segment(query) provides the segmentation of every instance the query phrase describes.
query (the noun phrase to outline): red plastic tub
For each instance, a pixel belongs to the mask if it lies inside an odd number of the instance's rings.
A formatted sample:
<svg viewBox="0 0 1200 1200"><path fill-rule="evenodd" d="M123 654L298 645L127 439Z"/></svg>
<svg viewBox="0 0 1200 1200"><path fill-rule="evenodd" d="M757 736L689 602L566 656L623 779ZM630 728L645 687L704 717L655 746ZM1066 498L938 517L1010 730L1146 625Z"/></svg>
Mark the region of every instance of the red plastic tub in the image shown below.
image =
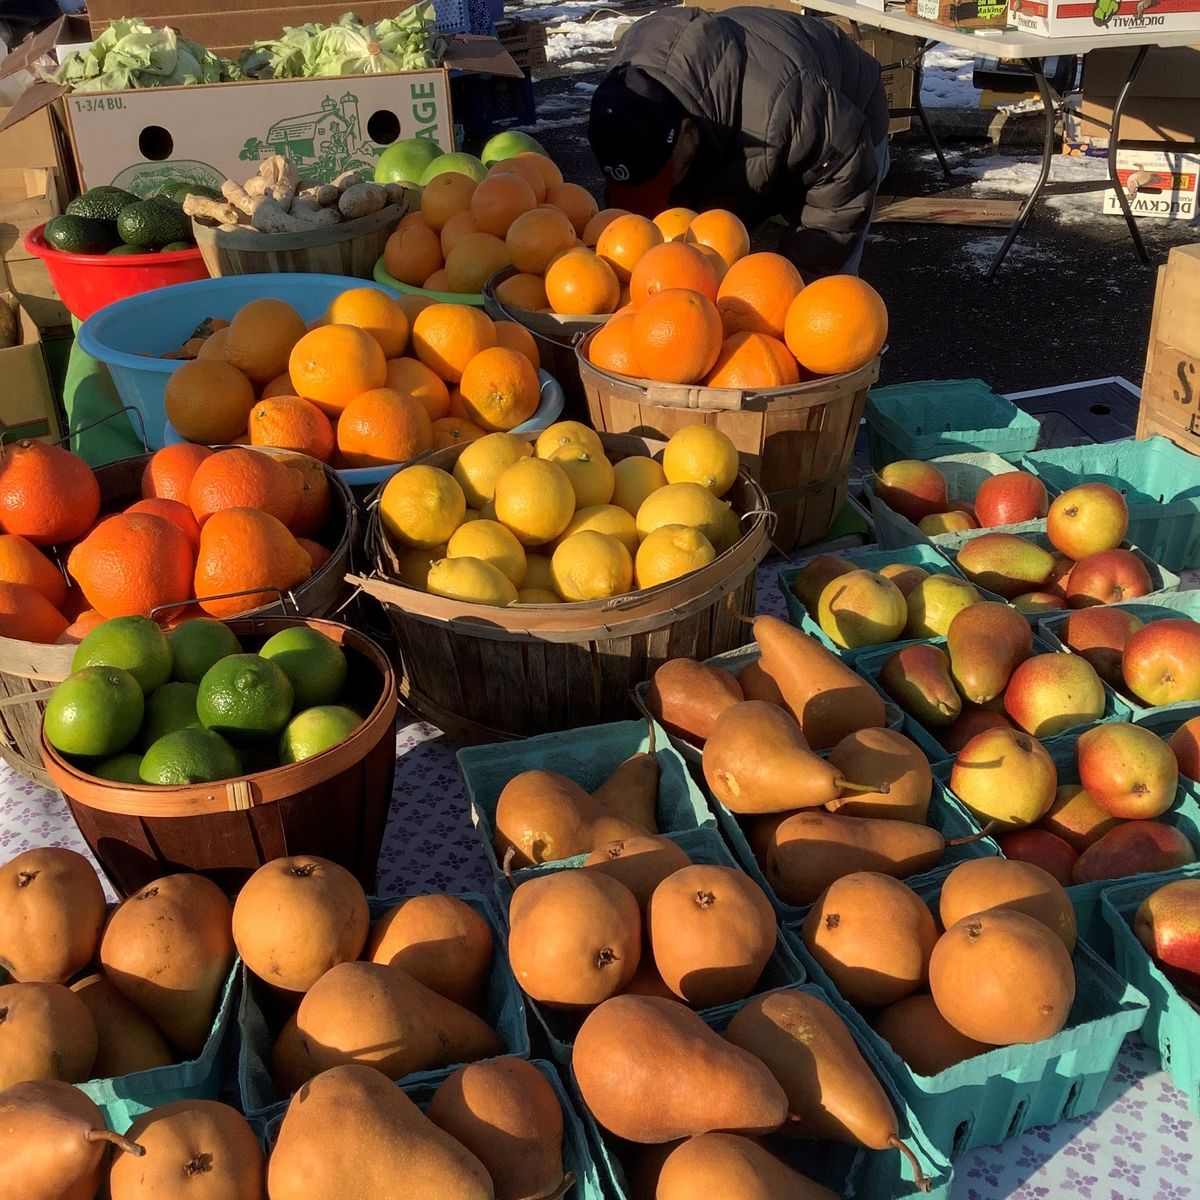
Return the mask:
<svg viewBox="0 0 1200 1200"><path fill-rule="evenodd" d="M131 255L93 255L68 253L54 249L43 238L44 223L33 229L24 239L26 249L46 263L51 282L60 299L73 316L83 321L101 308L115 301L173 284L209 279L209 274L199 249Z"/></svg>

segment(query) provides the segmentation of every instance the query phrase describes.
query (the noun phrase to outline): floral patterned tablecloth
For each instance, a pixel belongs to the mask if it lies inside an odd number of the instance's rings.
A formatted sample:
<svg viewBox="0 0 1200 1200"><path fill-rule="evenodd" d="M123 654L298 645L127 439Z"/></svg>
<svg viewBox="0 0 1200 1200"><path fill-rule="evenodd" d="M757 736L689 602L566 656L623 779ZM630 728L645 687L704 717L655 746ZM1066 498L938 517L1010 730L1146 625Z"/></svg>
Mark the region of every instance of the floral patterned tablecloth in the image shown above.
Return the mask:
<svg viewBox="0 0 1200 1200"><path fill-rule="evenodd" d="M1095 1113L1050 1127L1037 1128L1000 1145L971 1151L956 1158L952 1200L1192 1200L1200 1196L1200 1163L1192 1138L1200 1148L1200 1118L1190 1112L1184 1096L1159 1069L1158 1055L1133 1035L1125 1043ZM388 830L380 860L379 893L392 894L422 889L491 892L490 873L472 826L454 756L456 747L431 726L416 722L398 728L397 771ZM36 846L61 845L87 852L62 799L0 765L0 862ZM759 610L784 615L773 566L760 569Z"/></svg>

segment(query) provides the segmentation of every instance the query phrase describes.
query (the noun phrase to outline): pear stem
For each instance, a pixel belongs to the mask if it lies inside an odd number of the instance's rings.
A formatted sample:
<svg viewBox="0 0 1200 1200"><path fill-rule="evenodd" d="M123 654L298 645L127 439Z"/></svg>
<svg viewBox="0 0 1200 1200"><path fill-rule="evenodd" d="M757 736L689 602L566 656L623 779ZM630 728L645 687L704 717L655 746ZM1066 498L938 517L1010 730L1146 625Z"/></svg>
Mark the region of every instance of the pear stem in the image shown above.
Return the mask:
<svg viewBox="0 0 1200 1200"><path fill-rule="evenodd" d="M85 1132L84 1136L86 1141L92 1143L103 1141L111 1144L128 1154L138 1157L145 1155L144 1147L120 1135L106 1129L90 1129Z"/></svg>
<svg viewBox="0 0 1200 1200"><path fill-rule="evenodd" d="M545 1200L561 1200L568 1193L575 1183L575 1177L573 1172L567 1171L561 1182L550 1192L545 1194Z"/></svg>
<svg viewBox="0 0 1200 1200"><path fill-rule="evenodd" d="M957 846L971 844L989 836L999 823L994 820L987 823L978 833L946 841L946 847Z"/></svg>
<svg viewBox="0 0 1200 1200"><path fill-rule="evenodd" d="M648 745L646 753L653 756L656 752L656 734L655 721L651 718L647 718L648 730Z"/></svg>
<svg viewBox="0 0 1200 1200"><path fill-rule="evenodd" d="M755 618L746 616L738 611L734 606L734 593L730 592L726 599L726 607L735 619L745 624L754 625Z"/></svg>
<svg viewBox="0 0 1200 1200"><path fill-rule="evenodd" d="M840 777L833 781L842 791L848 791L854 793L876 793L886 796L890 791L890 784L884 783L876 785L862 784L852 782Z"/></svg>
<svg viewBox="0 0 1200 1200"><path fill-rule="evenodd" d="M899 1150L904 1157L909 1161L914 1173L914 1183L918 1190L926 1193L932 1190L932 1185L930 1181L925 1175L913 1151L902 1141L897 1136L893 1136L888 1139L888 1144Z"/></svg>
<svg viewBox="0 0 1200 1200"><path fill-rule="evenodd" d="M515 887L512 877L512 864L515 857L515 846L509 846L505 853L502 864L502 870L505 877L511 886Z"/></svg>

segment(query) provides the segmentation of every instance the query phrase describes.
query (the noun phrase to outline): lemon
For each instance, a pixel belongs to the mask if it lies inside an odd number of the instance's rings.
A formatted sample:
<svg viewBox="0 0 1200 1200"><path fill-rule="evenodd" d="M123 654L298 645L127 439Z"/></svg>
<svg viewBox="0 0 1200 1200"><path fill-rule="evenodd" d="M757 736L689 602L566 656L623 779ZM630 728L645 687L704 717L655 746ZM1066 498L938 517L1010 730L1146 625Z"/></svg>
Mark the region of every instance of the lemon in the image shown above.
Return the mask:
<svg viewBox="0 0 1200 1200"><path fill-rule="evenodd" d="M663 454L663 469L668 483L699 483L719 498L729 490L737 476L739 461L736 448L728 436L714 427L706 425L692 425L681 429L669 439Z"/></svg>
<svg viewBox="0 0 1200 1200"><path fill-rule="evenodd" d="M518 603L525 604L555 604L562 603L561 598L555 591L541 588L523 588L518 591Z"/></svg>
<svg viewBox="0 0 1200 1200"><path fill-rule="evenodd" d="M532 454L532 446L526 441L509 433L497 432L467 443L454 465L453 476L461 487L469 507L479 511L494 494L496 480L503 471L516 462Z"/></svg>
<svg viewBox="0 0 1200 1200"><path fill-rule="evenodd" d="M496 520L495 503L493 498L486 501L480 510L479 515L477 519Z"/></svg>
<svg viewBox="0 0 1200 1200"><path fill-rule="evenodd" d="M448 543L446 558L476 558L496 566L517 588L522 585L526 572L526 557L524 549L511 531L497 522L483 519L462 526L452 535Z"/></svg>
<svg viewBox="0 0 1200 1200"><path fill-rule="evenodd" d="M632 558L623 544L614 537L594 530L584 530L565 539L552 555L552 568L555 590L567 602L602 599L628 592L632 586L633 570Z"/></svg>
<svg viewBox="0 0 1200 1200"><path fill-rule="evenodd" d="M610 504L600 504L578 509L567 528L561 536L560 541L582 530L591 529L617 538L633 556L637 551L639 540L634 517L623 508Z"/></svg>
<svg viewBox="0 0 1200 1200"><path fill-rule="evenodd" d="M637 550L635 560L635 576L637 589L652 587L687 574L708 564L717 556L710 541L700 530L681 525L663 525L649 534Z"/></svg>
<svg viewBox="0 0 1200 1200"><path fill-rule="evenodd" d="M505 606L517 600L517 591L511 580L492 564L473 557L448 558L433 563L428 576L428 592L445 597L471 603L498 606Z"/></svg>
<svg viewBox="0 0 1200 1200"><path fill-rule="evenodd" d="M432 548L446 542L462 522L466 508L466 501L461 487L449 473L434 467L418 465L402 469L387 482L380 500L380 515L386 532L396 543L419 548Z"/></svg>
<svg viewBox="0 0 1200 1200"><path fill-rule="evenodd" d="M686 482L669 485L651 494L643 503L636 516L636 524L639 535L643 540L652 532L661 526L674 524L683 525L700 530L713 546L718 554L733 544L739 536L737 517L728 506L701 484Z"/></svg>
<svg viewBox="0 0 1200 1200"><path fill-rule="evenodd" d="M614 467L615 486L611 502L635 516L643 501L653 492L667 485L668 481L661 465L653 459L643 456L631 456L616 463Z"/></svg>
<svg viewBox="0 0 1200 1200"><path fill-rule="evenodd" d="M577 510L606 504L610 501L615 485L614 469L603 453L597 454L590 449L576 444L561 447L552 454L549 460L558 465L566 472L575 494L575 506Z"/></svg>
<svg viewBox="0 0 1200 1200"><path fill-rule="evenodd" d="M547 591L554 591L551 560L548 555L533 553L526 553L526 573L522 585L524 589L531 589Z"/></svg>
<svg viewBox="0 0 1200 1200"><path fill-rule="evenodd" d="M575 491L568 476L560 465L540 459L533 458L522 460L509 467L497 480L493 502L496 519L511 530L523 545L537 545L551 541L559 536L570 522L575 510Z"/></svg>
<svg viewBox="0 0 1200 1200"><path fill-rule="evenodd" d="M481 510L468 507L465 511L462 524L467 524L482 518L482 514Z"/></svg>
<svg viewBox="0 0 1200 1200"><path fill-rule="evenodd" d="M554 452L566 445L574 444L582 446L597 455L604 455L603 445L596 431L581 422L567 420L556 423L546 428L538 437L535 444L535 457L549 459Z"/></svg>
<svg viewBox="0 0 1200 1200"><path fill-rule="evenodd" d="M432 563L447 556L447 545L443 544L431 549L407 548L399 550L396 556L396 571L400 580L405 586L422 591L428 590L427 583L429 571Z"/></svg>

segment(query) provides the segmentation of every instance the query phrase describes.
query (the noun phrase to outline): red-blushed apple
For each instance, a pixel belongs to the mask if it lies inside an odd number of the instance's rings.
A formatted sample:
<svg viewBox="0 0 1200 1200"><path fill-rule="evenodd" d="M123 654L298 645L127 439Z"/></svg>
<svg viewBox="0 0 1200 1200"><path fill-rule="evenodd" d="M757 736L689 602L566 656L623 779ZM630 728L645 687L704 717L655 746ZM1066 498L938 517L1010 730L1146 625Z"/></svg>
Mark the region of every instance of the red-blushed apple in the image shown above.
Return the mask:
<svg viewBox="0 0 1200 1200"><path fill-rule="evenodd" d="M1043 586L1043 590L1062 597L1065 603L1070 575L1075 565L1075 560L1057 551L1053 556L1053 565L1049 576Z"/></svg>
<svg viewBox="0 0 1200 1200"><path fill-rule="evenodd" d="M1036 828L1024 828L1002 835L996 839L1005 857L1039 866L1065 887L1071 885L1073 868L1079 854L1063 839L1045 830Z"/></svg>
<svg viewBox="0 0 1200 1200"><path fill-rule="evenodd" d="M1151 893L1142 901L1134 916L1133 931L1147 952L1164 973L1185 994L1194 999L1200 998L1200 877L1171 881Z"/></svg>
<svg viewBox="0 0 1200 1200"><path fill-rule="evenodd" d="M1038 827L1053 833L1081 853L1118 825L1118 820L1097 805L1088 792L1080 784L1063 784L1058 787L1055 799L1050 809L1040 821Z"/></svg>
<svg viewBox="0 0 1200 1200"><path fill-rule="evenodd" d="M978 527L976 520L969 513L959 510L951 511L935 514L921 518L917 525L920 530L930 536L947 533L960 532Z"/></svg>
<svg viewBox="0 0 1200 1200"><path fill-rule="evenodd" d="M1166 812L1174 801L1178 784L1178 767L1172 749L1151 729L1127 723L1111 723L1088 729L1078 739L1076 753L1080 782L1098 806L1115 818L1150 820Z"/></svg>
<svg viewBox="0 0 1200 1200"><path fill-rule="evenodd" d="M1081 854L1073 871L1073 883L1078 884L1126 877L1143 873L1170 870L1196 861L1195 850L1185 835L1174 827L1159 821L1123 821Z"/></svg>
<svg viewBox="0 0 1200 1200"><path fill-rule="evenodd" d="M1127 609L1104 606L1094 606L1073 611L1058 629L1058 636L1070 649L1088 660L1106 683L1116 688L1124 688L1122 659L1127 641L1144 623Z"/></svg>
<svg viewBox="0 0 1200 1200"><path fill-rule="evenodd" d="M945 748L952 753L957 753L977 734L991 729L1002 728L1013 728L1012 724L1004 714L981 707L964 705L962 713L953 723L938 733L938 739Z"/></svg>
<svg viewBox="0 0 1200 1200"><path fill-rule="evenodd" d="M1038 613L1052 611L1060 611L1066 607L1066 601L1057 594L1045 591L1036 591L1023 594L1013 598L1012 603L1015 608L1024 613Z"/></svg>
<svg viewBox="0 0 1200 1200"><path fill-rule="evenodd" d="M1077 608L1116 603L1148 594L1153 586L1145 565L1133 552L1122 548L1116 548L1094 554L1078 561L1071 572L1067 588L1067 599L1070 607Z"/></svg>
<svg viewBox="0 0 1200 1200"><path fill-rule="evenodd" d="M1013 673L1004 692L1005 711L1016 726L1038 738L1053 737L1071 728L1099 720L1106 707L1106 695L1102 681L1086 660L1074 654L1052 653L1036 655L1020 664Z"/></svg>
<svg viewBox="0 0 1200 1200"><path fill-rule="evenodd" d="M1200 780L1200 716L1196 716L1183 723L1169 739L1168 743L1174 754L1178 765L1180 774L1191 780Z"/></svg>
<svg viewBox="0 0 1200 1200"><path fill-rule="evenodd" d="M1135 698L1152 707L1200 699L1200 624L1187 618L1170 618L1149 622L1128 639L1123 656L1122 667L1125 684Z"/></svg>
<svg viewBox="0 0 1200 1200"><path fill-rule="evenodd" d="M926 462L918 460L900 460L884 466L877 474L874 481L875 495L896 512L915 523L924 517L944 512L949 508L945 478L937 468Z"/></svg>
<svg viewBox="0 0 1200 1200"><path fill-rule="evenodd" d="M992 527L1039 519L1047 516L1049 500L1045 486L1036 476L1024 471L1011 471L988 477L979 487L975 500L975 514L980 527Z"/></svg>
<svg viewBox="0 0 1200 1200"><path fill-rule="evenodd" d="M1056 549L1076 560L1119 546L1127 531L1129 516L1126 502L1120 492L1106 484L1094 482L1079 485L1061 494L1050 505L1047 517L1047 536Z"/></svg>

